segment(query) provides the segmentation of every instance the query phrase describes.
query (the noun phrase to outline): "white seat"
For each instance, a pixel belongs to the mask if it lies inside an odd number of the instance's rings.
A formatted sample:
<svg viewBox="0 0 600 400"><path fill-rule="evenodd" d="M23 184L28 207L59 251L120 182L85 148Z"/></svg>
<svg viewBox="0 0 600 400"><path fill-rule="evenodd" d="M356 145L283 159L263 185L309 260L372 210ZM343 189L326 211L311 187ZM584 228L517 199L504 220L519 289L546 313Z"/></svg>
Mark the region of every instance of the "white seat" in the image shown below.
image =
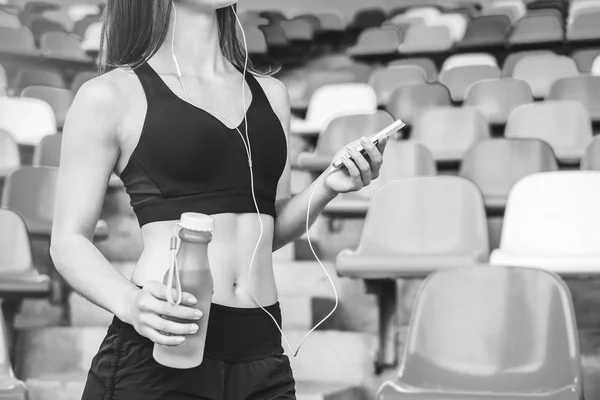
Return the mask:
<svg viewBox="0 0 600 400"><path fill-rule="evenodd" d="M591 74L595 76L600 76L600 56L599 56L595 58L591 68Z"/></svg>
<svg viewBox="0 0 600 400"><path fill-rule="evenodd" d="M558 80L562 78L572 77L581 75L574 60L567 56L561 56L546 54L539 54L535 55L527 55L516 63L512 77L524 80L531 86L534 97L539 98L546 98L550 91L551 86Z"/></svg>
<svg viewBox="0 0 600 400"><path fill-rule="evenodd" d="M0 178L4 178L14 169L21 165L21 159L18 145L12 134L5 130L0 128Z"/></svg>
<svg viewBox="0 0 600 400"><path fill-rule="evenodd" d="M326 85L316 90L310 99L307 112L306 119L302 120L293 118L291 122L291 129L292 133L300 135L313 135L317 134L326 127L330 120L341 115L347 115L359 113L371 113L376 111L377 107L377 97L373 88L369 85L365 83L346 83L344 84L336 84Z"/></svg>
<svg viewBox="0 0 600 400"><path fill-rule="evenodd" d="M68 8L67 12L72 21L77 21L82 20L88 16L92 15L96 15L100 13L100 10L98 4L84 3L79 4L73 4Z"/></svg>
<svg viewBox="0 0 600 400"><path fill-rule="evenodd" d="M416 7L406 10L403 15L407 17L423 17L425 24L430 25L434 23L439 17L440 13L439 9L432 7Z"/></svg>
<svg viewBox="0 0 600 400"><path fill-rule="evenodd" d="M440 14L437 18L431 25L438 25L445 26L449 29L451 36L455 42L462 40L466 31L467 26L468 22L466 17L461 14Z"/></svg>
<svg viewBox="0 0 600 400"><path fill-rule="evenodd" d="M0 26L8 28L15 28L17 29L21 27L21 23L20 20L17 15L11 14L4 11L0 10Z"/></svg>
<svg viewBox="0 0 600 400"><path fill-rule="evenodd" d="M81 49L85 51L90 51L95 52L100 50L101 41L102 23L92 23L87 29L81 44Z"/></svg>
<svg viewBox="0 0 600 400"><path fill-rule="evenodd" d="M600 171L561 171L540 173L525 177L514 186L509 196L503 226L500 248L492 253L490 263L496 265L531 267L543 268L560 274L571 275L600 273L600 195Z"/></svg>
<svg viewBox="0 0 600 400"><path fill-rule="evenodd" d="M483 53L467 53L465 54L456 54L451 56L445 60L442 66L442 71L446 71L457 67L477 65L483 65L487 66L498 67L497 61L491 54Z"/></svg>
<svg viewBox="0 0 600 400"><path fill-rule="evenodd" d="M53 110L49 104L41 100L28 98L18 98L0 97L0 127L12 133L18 144L36 146L44 136L56 133L57 127L55 116Z"/></svg>

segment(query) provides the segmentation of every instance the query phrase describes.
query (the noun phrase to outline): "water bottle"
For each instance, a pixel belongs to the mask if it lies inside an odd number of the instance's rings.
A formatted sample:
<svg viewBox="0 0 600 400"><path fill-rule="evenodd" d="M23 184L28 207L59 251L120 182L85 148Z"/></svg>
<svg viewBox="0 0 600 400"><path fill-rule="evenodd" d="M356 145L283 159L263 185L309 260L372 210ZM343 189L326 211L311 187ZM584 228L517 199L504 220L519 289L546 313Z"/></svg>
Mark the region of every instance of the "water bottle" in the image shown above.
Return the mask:
<svg viewBox="0 0 600 400"><path fill-rule="evenodd" d="M203 315L200 320L192 321L163 316L164 318L183 323L196 323L200 329L194 334L186 336L186 341L181 345L172 347L154 344L153 357L159 363L170 368L187 369L197 367L203 360L206 335L213 290L213 280L207 254L207 247L212 238L211 233L214 229L214 219L207 215L196 213L183 213L179 222L181 243L178 252L172 240L171 247L173 256L171 266L164 278L164 282L167 287L168 301L173 304L179 304L181 300L181 293L186 292L195 296L198 301L193 307L202 311ZM175 288L178 295L176 299L172 299L171 288Z"/></svg>

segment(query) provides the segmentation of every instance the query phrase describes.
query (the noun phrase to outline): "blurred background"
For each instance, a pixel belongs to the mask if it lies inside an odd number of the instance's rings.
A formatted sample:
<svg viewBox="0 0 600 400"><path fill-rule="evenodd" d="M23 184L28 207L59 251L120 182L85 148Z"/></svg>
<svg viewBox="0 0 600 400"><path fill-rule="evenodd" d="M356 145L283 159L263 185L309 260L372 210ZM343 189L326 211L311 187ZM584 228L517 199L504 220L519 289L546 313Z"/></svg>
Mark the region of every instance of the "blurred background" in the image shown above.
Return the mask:
<svg viewBox="0 0 600 400"><path fill-rule="evenodd" d="M380 178L362 191L334 199L312 228L311 238L341 297L338 311L311 336L292 363L298 383L298 400L481 399L600 399L600 216L600 141L593 136L600 131L600 0L242 0L238 5L252 59L260 66L282 66L276 76L288 86L293 115L290 137L293 194L303 191L329 164L334 153L345 144L401 118L408 124L388 145ZM52 0L46 1L0 0L0 301L0 400L79 400L87 372L112 316L73 293L54 269L48 251L63 122L75 94L83 83L96 75L101 23L101 1ZM303 237L273 255L285 328L293 346L332 309L335 300L329 283ZM142 250L140 230L119 177L112 176L93 243L122 274L129 275Z"/></svg>

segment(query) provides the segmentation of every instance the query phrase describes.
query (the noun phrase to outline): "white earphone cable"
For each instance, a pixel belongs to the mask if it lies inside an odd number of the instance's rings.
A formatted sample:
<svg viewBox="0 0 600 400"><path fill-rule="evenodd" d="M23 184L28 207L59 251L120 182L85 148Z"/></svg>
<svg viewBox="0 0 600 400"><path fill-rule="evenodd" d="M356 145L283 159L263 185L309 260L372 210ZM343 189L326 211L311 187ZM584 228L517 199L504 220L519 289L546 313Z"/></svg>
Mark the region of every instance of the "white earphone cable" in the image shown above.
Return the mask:
<svg viewBox="0 0 600 400"><path fill-rule="evenodd" d="M237 23L241 31L245 50L245 60L242 78L242 99L244 114L245 136L246 140L244 140L244 136L237 126L231 122L228 118L219 113L207 109L203 109L211 114L222 118L235 128L241 137L248 156L248 162L250 175L252 196L259 221L260 227L260 232L258 240L251 257L248 273L250 278L252 271L254 261L264 233L264 226L261 216L256 197L254 185L254 177L252 163L252 152L248 132L247 114L245 98L245 86L249 55L246 37L243 27L233 5L230 6L236 18ZM310 237L309 230L310 208L312 200L317 189L328 175L335 171L335 167L330 167L315 183L307 206L306 227L306 232L309 245L312 252L318 262L325 273L332 286L335 297L335 305L329 314L313 327L304 337L294 352L282 329L274 316L265 309L256 298L254 290L254 285L251 284L252 288L252 296L254 301L263 311L269 315L276 325L282 336L291 354L296 357L302 345L311 333L330 317L334 313L338 306L339 301L337 291L331 277L314 250ZM175 4L173 2L174 22L171 50L179 81L182 87L187 102L193 105L188 95L174 49L175 41L175 33L177 17ZM176 260L171 264L178 276ZM179 278L177 275L177 282Z"/></svg>

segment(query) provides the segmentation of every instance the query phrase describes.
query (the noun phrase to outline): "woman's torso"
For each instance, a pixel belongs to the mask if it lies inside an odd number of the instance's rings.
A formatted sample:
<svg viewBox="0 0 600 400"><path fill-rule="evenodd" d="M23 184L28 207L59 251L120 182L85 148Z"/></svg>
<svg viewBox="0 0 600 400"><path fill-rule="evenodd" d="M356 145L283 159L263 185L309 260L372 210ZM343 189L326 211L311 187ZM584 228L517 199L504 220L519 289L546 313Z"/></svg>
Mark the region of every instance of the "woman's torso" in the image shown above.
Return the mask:
<svg viewBox="0 0 600 400"><path fill-rule="evenodd" d="M219 90L192 84L187 89L192 105L186 104L183 93L176 77L160 75L146 65L143 70L138 70L136 74L130 71L118 70L127 97L119 132L121 153L115 169L125 182L136 180L122 173L132 175L135 168L144 171L174 162L173 153L186 153L184 159L197 151L202 158L200 135L215 134L201 129L182 136L188 125L196 126L203 121L214 127L220 124L233 125L219 117L210 115L198 107L222 113L234 123L239 121L242 115L241 82ZM236 197L228 195L210 202L205 201L207 213L215 218L215 230L208 248L208 255L214 282L213 302L233 307L251 308L257 306L253 299L252 291L262 306L276 303L277 295L272 267L272 244L274 232L273 210L261 214L263 233L256 252L251 276L249 276L250 261L260 236L260 223L256 212L242 206L246 212L237 212ZM132 283L142 286L151 281L162 281L170 261L169 242L177 229L176 218L167 213L156 221L147 219L165 208L159 204L149 211L135 211L141 216L143 251L133 272ZM270 107L264 93L253 77L247 77L245 88L248 114L248 126L256 180L261 184L261 168L256 166L258 157L266 158L264 138L280 145L282 138L274 135L284 135L283 131L261 132L252 126L261 126L261 120L277 118ZM232 153L224 152L222 143L210 152L221 152L218 159L225 158L228 163L216 168L222 171L241 162L248 168L242 140L238 132L223 125L224 130L217 133L228 136ZM187 165L204 170L208 166L183 160L181 164L175 165L174 174L183 166L184 181L159 182L164 191L177 192L187 185L193 185L199 175L185 171ZM149 127L160 113L160 123L178 125L179 129L168 138L153 132L155 143L148 145ZM148 152L149 145L155 149L162 144L171 149L163 158L145 158L143 152ZM275 172L266 163L262 170L272 184L282 160L280 154L276 162ZM247 176L236 173L235 177L220 176L220 180L241 182ZM147 80L160 89L158 93L149 93ZM270 208L269 197L261 195L263 208ZM192 210L183 209L180 205L179 210L202 212L203 208ZM245 124L240 124L240 132L245 135ZM187 202L190 196L179 196ZM190 118L187 124L180 120ZM208 92L211 96L198 96ZM205 171L210 175L218 171ZM235 212L225 212L231 207ZM230 202L232 206L221 206Z"/></svg>

